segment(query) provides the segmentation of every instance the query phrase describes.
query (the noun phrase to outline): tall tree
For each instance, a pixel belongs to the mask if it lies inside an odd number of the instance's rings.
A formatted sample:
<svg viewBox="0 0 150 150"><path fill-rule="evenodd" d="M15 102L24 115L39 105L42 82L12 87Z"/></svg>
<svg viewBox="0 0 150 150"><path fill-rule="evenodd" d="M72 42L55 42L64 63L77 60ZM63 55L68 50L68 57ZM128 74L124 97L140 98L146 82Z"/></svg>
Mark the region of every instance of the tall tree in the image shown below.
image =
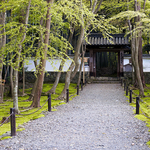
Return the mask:
<svg viewBox="0 0 150 150"><path fill-rule="evenodd" d="M6 43L5 27L6 13L5 9L4 9L0 11L0 26L1 24L0 29L0 55L1 53L0 58L0 103L4 102L3 101L3 83L4 85L2 77L3 65L3 55L4 47ZM4 0L1 2L6 2Z"/></svg>
<svg viewBox="0 0 150 150"><path fill-rule="evenodd" d="M52 87L47 93L54 94L55 94L56 88L59 82L61 76L61 72L62 73L65 62L65 60L63 60L67 57L65 56L67 55L64 55L64 59L62 59L59 67L59 72L58 70L57 75L54 83ZM74 30L74 26L71 22L70 25L70 29L68 41L71 45L72 37L73 39ZM66 54L68 53L68 50L66 50Z"/></svg>
<svg viewBox="0 0 150 150"><path fill-rule="evenodd" d="M144 90L143 85L144 84L145 86L144 80L143 67L142 52L142 39L141 28L140 30L141 22L139 25L137 23L140 22L140 16L137 16L135 19L136 24L137 24L136 26L139 27L137 35L135 33L135 55L134 53L135 59L135 67L136 77L138 84L140 91L139 89L139 94L142 96L144 96ZM140 2L137 2L137 0L135 0L135 11L140 11L141 7L141 6ZM142 85L142 80L143 82L143 83Z"/></svg>
<svg viewBox="0 0 150 150"><path fill-rule="evenodd" d="M44 77L45 69L46 61L48 46L47 46L49 43L50 28L51 22L51 14L50 9L51 11L51 5L53 4L54 0L47 0L47 4L48 10L47 8L46 23L46 30L45 34L44 45L45 45L43 51L43 58L41 58L40 63L40 73L38 75L38 79L37 86L35 92L38 93L34 96L33 103L31 105L31 107L39 107L40 105L40 99L42 90Z"/></svg>
<svg viewBox="0 0 150 150"><path fill-rule="evenodd" d="M66 89L68 89L71 81L77 72L79 68L79 58L81 46L84 39L84 37L88 29L90 29L92 27L92 23L93 23L95 19L95 15L99 10L102 3L102 0L101 0L98 2L97 0L91 1L93 0L87 1L90 2L90 8L86 9L88 15L89 15L89 19L86 19L84 15L84 13L87 14L84 11L84 6L85 8L84 2L83 4L82 0L80 2L80 11L82 11L80 16L79 16L81 20L81 23L79 27L77 27L81 29L79 30L80 36L79 34L78 38L75 50L74 58L74 62L72 62L67 72L65 79L65 84L64 88L62 92L58 98L59 99L65 99L66 97ZM88 5L86 0L85 3L86 4ZM91 16L93 17L90 18L90 16Z"/></svg>
<svg viewBox="0 0 150 150"><path fill-rule="evenodd" d="M16 64L14 72L14 86L13 93L14 91L13 98L13 106L15 109L17 114L18 112L19 114L18 103L18 73L20 61L21 54L22 48L22 44L24 41L26 37L26 30L28 22L30 8L31 0L29 0L28 3L28 5L26 9L25 19L21 21L23 21L22 23L24 24L24 28L20 28L20 32L22 33L22 38L20 40L18 47L18 51L19 51L17 55L16 53L16 59L15 57L16 61Z"/></svg>

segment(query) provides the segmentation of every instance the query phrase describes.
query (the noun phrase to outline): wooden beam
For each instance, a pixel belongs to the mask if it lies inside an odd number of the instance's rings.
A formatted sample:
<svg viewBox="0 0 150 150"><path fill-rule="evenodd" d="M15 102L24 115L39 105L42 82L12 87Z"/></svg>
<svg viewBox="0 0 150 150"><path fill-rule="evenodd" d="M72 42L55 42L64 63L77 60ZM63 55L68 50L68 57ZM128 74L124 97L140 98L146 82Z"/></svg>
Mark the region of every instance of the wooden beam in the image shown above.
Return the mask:
<svg viewBox="0 0 150 150"><path fill-rule="evenodd" d="M118 49L120 48L111 49L105 48L106 49L100 48L87 48L88 51L91 51L91 49L95 52L114 52L125 51L129 51L129 49L124 48L120 49L122 48Z"/></svg>
<svg viewBox="0 0 150 150"><path fill-rule="evenodd" d="M89 63L90 69L90 74L94 73L93 72L93 64L94 66L93 61L93 50L90 50L90 57L89 61L90 59Z"/></svg>
<svg viewBox="0 0 150 150"><path fill-rule="evenodd" d="M94 52L93 55L93 67L94 77L96 77L96 52Z"/></svg>
<svg viewBox="0 0 150 150"><path fill-rule="evenodd" d="M124 51L120 51L120 76L123 76L123 69L124 57L123 59L124 55Z"/></svg>

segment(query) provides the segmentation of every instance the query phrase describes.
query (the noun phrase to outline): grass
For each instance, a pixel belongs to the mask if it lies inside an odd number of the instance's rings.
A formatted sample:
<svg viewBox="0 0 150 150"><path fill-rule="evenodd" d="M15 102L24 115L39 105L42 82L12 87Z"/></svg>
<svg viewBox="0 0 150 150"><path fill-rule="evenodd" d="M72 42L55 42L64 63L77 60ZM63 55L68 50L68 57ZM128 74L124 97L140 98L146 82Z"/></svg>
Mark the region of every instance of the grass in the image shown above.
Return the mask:
<svg viewBox="0 0 150 150"><path fill-rule="evenodd" d="M144 95L147 97L141 98L140 104L140 108L139 115L135 115L135 119L136 118L145 122L146 122L146 125L149 129L150 127L150 84L145 85L148 87L144 89ZM132 102L133 101L130 105L134 107L136 107L136 98L139 93L139 90L132 90L134 94L132 94L132 100L133 98ZM147 145L150 147L150 141L146 143L148 144ZM136 110L136 108L134 111L135 114ZM129 99L129 96L126 97ZM142 108L142 112L141 110ZM150 130L149 131L150 133Z"/></svg>
<svg viewBox="0 0 150 150"><path fill-rule="evenodd" d="M32 101L28 101L26 100L30 97L28 96L24 96L22 97L18 97L18 101L19 109L21 113L22 114L24 114L24 115L16 115L16 125L17 131L21 131L25 129L21 126L21 125L28 122L28 121L36 119L41 117L45 117L44 112L48 111L48 103L45 104L40 110L35 113L30 115L26 115L25 114L29 114L36 111L39 108L34 108L29 110L28 106L29 107L31 105ZM10 108L13 108L13 100L9 97L5 97L4 102L5 103L0 104L0 121L1 121L3 117L8 117L10 113ZM65 104L65 102L60 100L55 100L60 94L63 89L64 85L64 83L59 83L56 89L56 94L51 95L52 111L56 111L55 107L60 105ZM9 131L10 131L10 122L6 123L0 127L0 140L6 139L11 137L2 137L2 135ZM68 100L72 100L72 98L76 96L76 84L70 84L69 89L69 93L70 99ZM46 92L49 91L53 84L45 84L44 83L42 92ZM46 96L41 96L40 103L41 106L45 103L48 97ZM32 88L28 88L30 89L26 89L25 92L26 93L28 94L31 93Z"/></svg>

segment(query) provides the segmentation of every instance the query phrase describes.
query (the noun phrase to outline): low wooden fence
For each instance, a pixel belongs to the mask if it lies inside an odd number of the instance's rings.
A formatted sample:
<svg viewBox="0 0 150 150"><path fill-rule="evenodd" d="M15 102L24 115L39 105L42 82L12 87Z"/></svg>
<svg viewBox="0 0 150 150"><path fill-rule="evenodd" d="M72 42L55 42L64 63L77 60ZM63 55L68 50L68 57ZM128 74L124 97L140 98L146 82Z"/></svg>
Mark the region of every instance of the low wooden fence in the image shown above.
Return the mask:
<svg viewBox="0 0 150 150"><path fill-rule="evenodd" d="M10 108L10 114L4 121L4 123L3 121L1 125L0 123L0 127L2 126L9 121L10 118L11 133L11 136L16 136L16 115L15 108ZM51 106L51 94L48 94L48 98L42 106L34 112L27 114L16 114L19 115L23 115L21 116L30 115L36 113L38 111L48 102L48 111L50 112L52 111ZM67 89L66 92L66 103L69 103L69 89ZM81 91L83 90L83 86L86 85L86 81L84 85L82 81L81 83ZM77 85L77 95L79 95L79 85Z"/></svg>
<svg viewBox="0 0 150 150"><path fill-rule="evenodd" d="M149 119L150 119L150 117L145 114L140 105L140 103L144 103L144 101L136 94L131 90L129 85L128 78L123 78L125 79L121 79L121 86L125 87L124 88L124 90L126 94L126 96L129 96L129 103L135 103L136 105L136 114L139 114L140 109L142 113L142 114ZM133 95L132 97L133 94L138 97L136 97L136 102L133 101ZM150 108L149 104L148 107Z"/></svg>

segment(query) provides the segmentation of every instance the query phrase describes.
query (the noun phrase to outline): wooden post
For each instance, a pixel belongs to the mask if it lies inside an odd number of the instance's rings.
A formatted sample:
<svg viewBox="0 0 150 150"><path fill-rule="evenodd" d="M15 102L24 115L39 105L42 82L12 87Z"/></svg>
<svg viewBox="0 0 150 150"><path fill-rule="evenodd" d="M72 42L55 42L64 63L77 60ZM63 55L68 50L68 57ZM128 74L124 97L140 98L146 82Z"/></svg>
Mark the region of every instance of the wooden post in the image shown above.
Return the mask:
<svg viewBox="0 0 150 150"><path fill-rule="evenodd" d="M128 96L128 84L126 87L126 96Z"/></svg>
<svg viewBox="0 0 150 150"><path fill-rule="evenodd" d="M69 89L67 89L66 92L66 101L68 104L69 100Z"/></svg>
<svg viewBox="0 0 150 150"><path fill-rule="evenodd" d="M79 85L77 85L77 95L79 95Z"/></svg>
<svg viewBox="0 0 150 150"><path fill-rule="evenodd" d="M51 94L48 94L48 111L51 112Z"/></svg>
<svg viewBox="0 0 150 150"><path fill-rule="evenodd" d="M139 97L136 97L136 114L139 114Z"/></svg>
<svg viewBox="0 0 150 150"><path fill-rule="evenodd" d="M117 76L119 79L120 75L120 50L118 53L118 57L117 70Z"/></svg>
<svg viewBox="0 0 150 150"><path fill-rule="evenodd" d="M132 103L132 90L130 90L130 103Z"/></svg>
<svg viewBox="0 0 150 150"><path fill-rule="evenodd" d="M121 78L123 75L123 64L124 58L123 60L124 55L124 51L120 51L120 74Z"/></svg>
<svg viewBox="0 0 150 150"><path fill-rule="evenodd" d="M93 55L93 62L94 66L93 67L94 77L96 77L96 52L94 52Z"/></svg>
<svg viewBox="0 0 150 150"><path fill-rule="evenodd" d="M10 112L11 116L10 118L11 128L11 136L16 136L16 125L15 112L15 108L10 108Z"/></svg>

